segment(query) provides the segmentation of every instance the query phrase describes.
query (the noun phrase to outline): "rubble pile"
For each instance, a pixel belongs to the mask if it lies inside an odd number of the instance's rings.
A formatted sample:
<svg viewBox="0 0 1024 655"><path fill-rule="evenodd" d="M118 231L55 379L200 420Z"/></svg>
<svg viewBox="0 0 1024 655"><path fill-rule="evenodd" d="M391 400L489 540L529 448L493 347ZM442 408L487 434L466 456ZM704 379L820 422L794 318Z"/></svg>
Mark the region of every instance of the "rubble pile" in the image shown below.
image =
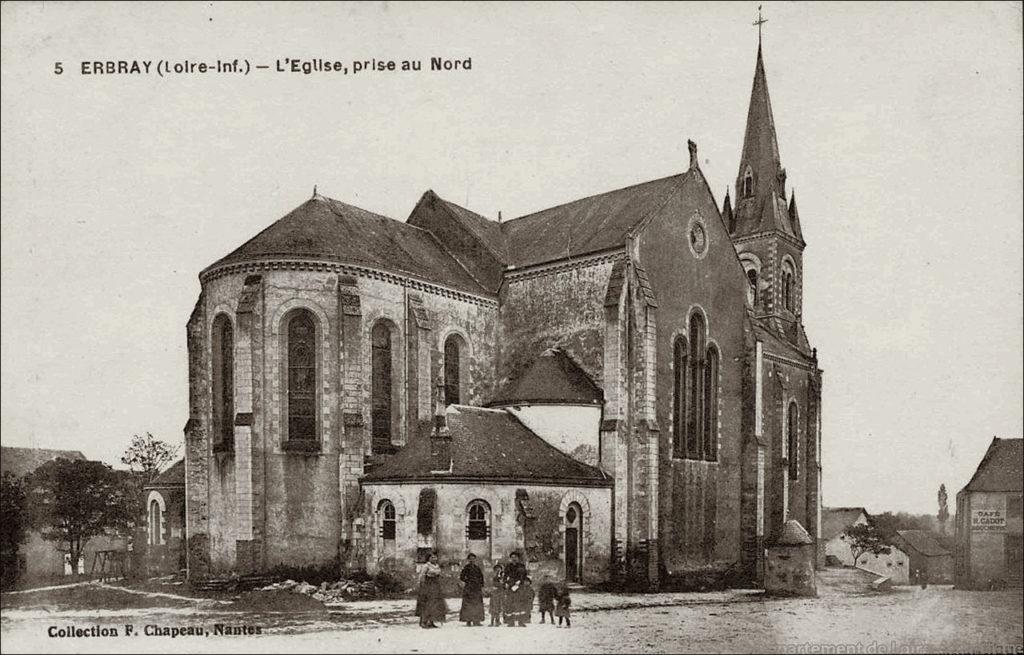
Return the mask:
<svg viewBox="0 0 1024 655"><path fill-rule="evenodd" d="M305 582L298 582L291 580L270 584L263 587L259 591L287 591L308 596L326 604L348 601L374 599L380 596L381 592L374 581L359 582L354 580L342 579L332 584L323 581L319 587Z"/></svg>

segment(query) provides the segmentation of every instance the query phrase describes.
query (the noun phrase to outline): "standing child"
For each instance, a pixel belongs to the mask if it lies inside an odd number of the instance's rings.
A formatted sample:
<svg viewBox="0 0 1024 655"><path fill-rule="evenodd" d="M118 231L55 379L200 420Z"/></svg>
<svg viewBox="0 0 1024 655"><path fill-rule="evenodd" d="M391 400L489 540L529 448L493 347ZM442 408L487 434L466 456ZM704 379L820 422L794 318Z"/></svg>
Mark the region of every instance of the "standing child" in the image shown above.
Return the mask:
<svg viewBox="0 0 1024 655"><path fill-rule="evenodd" d="M556 604L555 615L558 616L558 626L560 627L564 618L567 629L571 627L570 608L571 604L571 600L568 587L563 583L556 599Z"/></svg>
<svg viewBox="0 0 1024 655"><path fill-rule="evenodd" d="M538 601L541 618L540 623L545 623L545 613L550 620L550 624L555 625L554 616L555 600L559 594L558 587L550 581L550 576L545 575L538 594Z"/></svg>
<svg viewBox="0 0 1024 655"><path fill-rule="evenodd" d="M536 593L532 586L532 581L530 577L525 577L523 581L524 586L522 591L523 595L521 601L523 604L521 608L519 625L522 627L526 623L532 622L532 610L534 601L536 597Z"/></svg>
<svg viewBox="0 0 1024 655"><path fill-rule="evenodd" d="M495 564L493 568L492 583L492 589L489 606L491 619L490 626L501 626L505 598L506 594L504 572L501 564Z"/></svg>

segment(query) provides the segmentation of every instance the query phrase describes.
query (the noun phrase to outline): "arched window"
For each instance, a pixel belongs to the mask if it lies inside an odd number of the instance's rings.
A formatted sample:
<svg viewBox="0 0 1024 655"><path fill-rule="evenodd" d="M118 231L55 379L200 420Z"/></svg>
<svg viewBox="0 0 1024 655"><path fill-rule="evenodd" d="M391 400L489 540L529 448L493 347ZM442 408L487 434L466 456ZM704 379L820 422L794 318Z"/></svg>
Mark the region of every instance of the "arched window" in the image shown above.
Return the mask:
<svg viewBox="0 0 1024 655"><path fill-rule="evenodd" d="M789 477L790 481L799 479L799 449L798 426L798 408L796 402L794 401L789 404L787 415L787 428L788 432L787 437L788 445Z"/></svg>
<svg viewBox="0 0 1024 655"><path fill-rule="evenodd" d="M782 266L782 293L783 307L790 312L795 311L795 271L791 261L785 260Z"/></svg>
<svg viewBox="0 0 1024 655"><path fill-rule="evenodd" d="M314 316L309 310L296 310L287 322L287 420L288 430L287 437L289 441L311 441L316 439L317 389L316 391L317 369L317 339Z"/></svg>
<svg viewBox="0 0 1024 655"><path fill-rule="evenodd" d="M754 268L750 268L745 272L750 286L750 304L756 307L759 301L758 278L758 271Z"/></svg>
<svg viewBox="0 0 1024 655"><path fill-rule="evenodd" d="M388 500L382 500L378 510L381 517L381 537L386 541L393 541L396 539L397 527L397 520L395 508L392 502Z"/></svg>
<svg viewBox="0 0 1024 655"><path fill-rule="evenodd" d="M673 393L673 456L677 458L684 458L686 454L687 414L686 382L688 373L687 368L687 343L685 338L681 336L676 339L674 346Z"/></svg>
<svg viewBox="0 0 1024 655"><path fill-rule="evenodd" d="M445 405L461 403L461 389L462 359L464 350L462 337L452 333L444 342L444 381Z"/></svg>
<svg viewBox="0 0 1024 655"><path fill-rule="evenodd" d="M718 400L717 396L718 384L719 354L717 350L712 344L707 350L704 374L703 406L704 412L704 432L703 443L704 449L703 458L708 461L716 461L718 452Z"/></svg>
<svg viewBox="0 0 1024 655"><path fill-rule="evenodd" d="M212 335L212 377L213 399L213 440L215 445L222 449L230 449L233 445L234 428L233 381L233 330L230 318L223 314L218 314L214 321Z"/></svg>
<svg viewBox="0 0 1024 655"><path fill-rule="evenodd" d="M481 500L475 500L468 504L467 511L468 519L466 531L467 537L470 541L479 541L489 539L491 532L489 522L489 516L490 512L488 504Z"/></svg>
<svg viewBox="0 0 1024 655"><path fill-rule="evenodd" d="M692 459L701 459L701 437L703 433L702 424L703 415L702 406L703 398L705 355L705 321L699 313L695 312L691 315L689 326L690 351L688 359L689 371L688 381L687 426L687 456Z"/></svg>
<svg viewBox="0 0 1024 655"><path fill-rule="evenodd" d="M149 522L149 543L152 545L159 545L161 542L161 524L162 520L160 504L156 498L150 501Z"/></svg>
<svg viewBox="0 0 1024 655"><path fill-rule="evenodd" d="M754 184L752 172L748 166L743 179L743 196L747 198L752 197L754 193Z"/></svg>
<svg viewBox="0 0 1024 655"><path fill-rule="evenodd" d="M394 418L393 379L393 342L391 325L386 321L378 321L373 328L371 336L372 345L371 362L371 440L373 453L387 453L392 451L392 430Z"/></svg>

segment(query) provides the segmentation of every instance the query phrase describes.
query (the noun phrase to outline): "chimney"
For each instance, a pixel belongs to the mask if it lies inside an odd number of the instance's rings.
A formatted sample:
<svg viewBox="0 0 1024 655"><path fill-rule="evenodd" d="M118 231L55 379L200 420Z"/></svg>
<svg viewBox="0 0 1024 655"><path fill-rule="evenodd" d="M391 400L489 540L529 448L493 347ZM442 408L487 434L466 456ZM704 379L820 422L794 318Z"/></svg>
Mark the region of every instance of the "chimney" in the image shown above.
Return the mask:
<svg viewBox="0 0 1024 655"><path fill-rule="evenodd" d="M699 168L697 156L697 144L692 140L688 140L689 158L689 169L691 170Z"/></svg>
<svg viewBox="0 0 1024 655"><path fill-rule="evenodd" d="M444 384L438 384L435 388L435 407L434 426L430 434L431 446L431 471L436 474L452 472L451 446L452 440L447 424L446 415L446 409L444 401Z"/></svg>

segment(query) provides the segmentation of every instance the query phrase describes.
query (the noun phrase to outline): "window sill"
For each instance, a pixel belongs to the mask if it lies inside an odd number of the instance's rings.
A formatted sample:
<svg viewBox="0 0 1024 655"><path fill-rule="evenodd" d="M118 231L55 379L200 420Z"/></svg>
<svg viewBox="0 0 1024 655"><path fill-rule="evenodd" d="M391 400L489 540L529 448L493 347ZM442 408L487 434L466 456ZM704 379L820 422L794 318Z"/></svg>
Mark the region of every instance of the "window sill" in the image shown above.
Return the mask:
<svg viewBox="0 0 1024 655"><path fill-rule="evenodd" d="M311 453L319 453L321 450L320 443L315 440L287 440L282 445L282 449L286 452Z"/></svg>

